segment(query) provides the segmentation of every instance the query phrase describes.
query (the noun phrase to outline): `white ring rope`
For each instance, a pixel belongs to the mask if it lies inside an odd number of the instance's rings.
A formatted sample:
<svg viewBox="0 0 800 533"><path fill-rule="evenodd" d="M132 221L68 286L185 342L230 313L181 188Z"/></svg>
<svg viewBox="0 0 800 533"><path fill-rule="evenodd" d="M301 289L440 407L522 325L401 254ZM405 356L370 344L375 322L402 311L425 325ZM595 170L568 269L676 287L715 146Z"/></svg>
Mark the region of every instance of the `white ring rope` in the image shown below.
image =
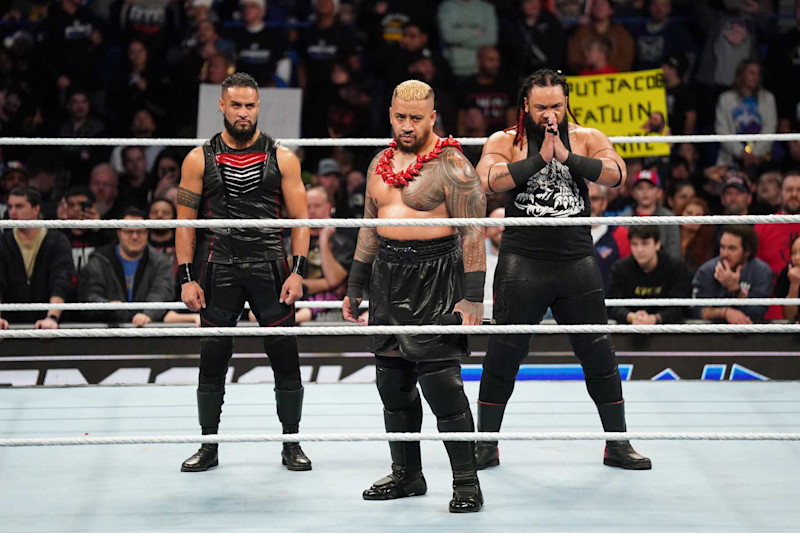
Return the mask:
<svg viewBox="0 0 800 533"><path fill-rule="evenodd" d="M182 227L203 228L249 228L338 227L345 228L368 227L447 226L499 226L512 227L535 226L634 225L651 225L655 226L689 224L713 225L736 224L769 224L800 223L800 215L773 214L769 215L718 215L696 216L652 216L574 217L558 218L552 217L470 218L347 219L207 219L153 220L0 220L0 229L28 228L73 229L145 228L158 229Z"/></svg>
<svg viewBox="0 0 800 533"><path fill-rule="evenodd" d="M720 307L727 306L744 306L800 305L800 298L655 298L651 299L639 298L605 299L605 306L610 307L650 306L655 307L686 306ZM74 311L105 311L128 310L188 310L182 302L123 302L119 303L99 302L77 302L75 303L0 303L0 312L13 311L47 311L51 310ZM343 301L308 301L302 300L294 304L296 308L327 309L341 309ZM362 301L360 308L368 308L369 301ZM245 308L250 309L249 304L245 304ZM484 304L493 304L490 300Z"/></svg>
<svg viewBox="0 0 800 533"><path fill-rule="evenodd" d="M629 334L660 334L753 333L800 333L800 324L682 324L636 325L582 324L578 325L480 325L470 326L454 325L394 326L320 326L298 327L214 327L192 328L149 327L137 328L111 328L47 329L16 329L0 330L0 339L102 338L188 337L234 336L240 337L285 336L311 336L328 335L341 336L450 334L494 335L499 334L599 334L606 333Z"/></svg>
<svg viewBox="0 0 800 533"><path fill-rule="evenodd" d="M76 138L12 137L0 137L0 145L61 146L122 146L126 145L143 146L200 146L208 139L198 138ZM796 133L781 134L685 135L661 136L616 136L608 137L613 144L638 143L667 143L671 144L682 143L746 142L753 141L800 141L800 134ZM341 139L320 138L292 139L279 139L280 144L310 147L333 147L356 146L368 147L377 146L387 146L391 140L390 138L359 138ZM461 145L483 145L488 138L458 138Z"/></svg>
<svg viewBox="0 0 800 533"><path fill-rule="evenodd" d="M230 443L273 442L352 442L374 441L387 442L434 441L491 441L506 440L569 441L602 440L616 441L625 440L738 441L800 441L800 433L671 432L638 432L618 433L590 432L506 432L499 433L479 432L470 433L454 432L452 433L366 433L346 434L342 433L320 434L266 434L169 436L69 437L39 438L20 438L0 439L0 447L144 444Z"/></svg>

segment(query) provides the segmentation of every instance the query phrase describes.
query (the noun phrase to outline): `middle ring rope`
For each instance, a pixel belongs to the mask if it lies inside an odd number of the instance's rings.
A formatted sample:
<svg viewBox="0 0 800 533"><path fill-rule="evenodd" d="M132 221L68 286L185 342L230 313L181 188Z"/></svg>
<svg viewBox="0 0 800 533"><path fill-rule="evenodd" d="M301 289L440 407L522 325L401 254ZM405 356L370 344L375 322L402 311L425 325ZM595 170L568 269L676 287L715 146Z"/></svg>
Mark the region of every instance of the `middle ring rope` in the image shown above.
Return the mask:
<svg viewBox="0 0 800 533"><path fill-rule="evenodd" d="M0 330L0 339L102 338L185 337L215 337L312 336L322 335L345 336L439 334L472 334L476 335L517 334L588 334L608 333L663 334L749 333L753 334L774 333L800 333L800 324L682 324L636 325L582 324L578 325L481 325L473 326L451 325L401 326L320 326L298 327L237 327L177 328L150 327L136 328L89 328L45 330L41 329L24 329Z"/></svg>

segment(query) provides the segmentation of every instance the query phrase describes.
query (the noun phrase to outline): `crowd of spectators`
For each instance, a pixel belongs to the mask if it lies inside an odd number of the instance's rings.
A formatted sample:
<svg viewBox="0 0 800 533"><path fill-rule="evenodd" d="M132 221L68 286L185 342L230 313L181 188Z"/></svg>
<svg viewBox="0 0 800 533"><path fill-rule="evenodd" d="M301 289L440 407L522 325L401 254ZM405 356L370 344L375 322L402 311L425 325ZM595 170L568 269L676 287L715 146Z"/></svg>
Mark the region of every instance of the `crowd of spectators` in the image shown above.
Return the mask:
<svg viewBox="0 0 800 533"><path fill-rule="evenodd" d="M482 137L514 124L520 79L542 66L577 75L662 68L668 113L646 126L677 134L797 132L800 121L800 0L432 0L424 3L401 0L11 0L0 7L0 137L195 137L200 83L218 83L235 70L251 73L263 87L302 88L302 136L342 138L388 136L386 114L393 85L408 78L422 79L436 89L437 135ZM616 297L634 294L761 295L764 264L772 277L765 294L796 296L800 282L800 224L759 224L751 233L737 226L660 226L657 234L606 224L591 228L607 292ZM184 149L145 146L0 147L0 216L13 219L40 218L71 219L172 218ZM800 141L674 145L669 156L627 160L629 181L621 189L590 186L593 215L800 214ZM174 230L97 230L37 231L5 231L0 269L0 301L166 301L175 299ZM366 166L375 148L296 149L309 190L309 208L314 217L362 217ZM309 300L340 299L356 236L346 229L316 233L312 249L316 269L306 288ZM716 312L645 308L612 311L618 322L677 320L690 317L733 321L798 318L796 308L774 306L764 314L745 306ZM147 313L99 318L141 325L151 320L196 321L185 313ZM19 321L56 327L62 313L51 311L20 318L4 313L0 326ZM496 254L502 232L487 229L487 252ZM489 197L489 214L501 216L503 197ZM44 249L66 254L49 264L37 259ZM464 147L469 160L477 164L481 147ZM312 309L301 318L330 318L330 313ZM661 284L666 271L682 278ZM103 284L89 278L104 272Z"/></svg>

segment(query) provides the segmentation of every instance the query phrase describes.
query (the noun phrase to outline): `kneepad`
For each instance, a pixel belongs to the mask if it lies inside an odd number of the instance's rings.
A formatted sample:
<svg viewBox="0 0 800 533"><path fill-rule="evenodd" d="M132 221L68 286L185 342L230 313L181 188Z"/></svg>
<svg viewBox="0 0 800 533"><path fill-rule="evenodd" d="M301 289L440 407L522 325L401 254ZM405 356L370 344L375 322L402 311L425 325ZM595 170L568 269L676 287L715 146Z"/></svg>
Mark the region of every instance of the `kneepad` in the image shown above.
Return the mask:
<svg viewBox="0 0 800 533"><path fill-rule="evenodd" d="M463 385L460 366L458 362L454 362L446 368L420 375L419 380L424 395L438 420L455 418L469 409L469 403L463 391Z"/></svg>
<svg viewBox="0 0 800 533"><path fill-rule="evenodd" d="M407 409L414 403L419 401L419 393L417 389L413 375L408 371L377 366L376 369L376 381L377 387L385 408L390 411L399 411Z"/></svg>

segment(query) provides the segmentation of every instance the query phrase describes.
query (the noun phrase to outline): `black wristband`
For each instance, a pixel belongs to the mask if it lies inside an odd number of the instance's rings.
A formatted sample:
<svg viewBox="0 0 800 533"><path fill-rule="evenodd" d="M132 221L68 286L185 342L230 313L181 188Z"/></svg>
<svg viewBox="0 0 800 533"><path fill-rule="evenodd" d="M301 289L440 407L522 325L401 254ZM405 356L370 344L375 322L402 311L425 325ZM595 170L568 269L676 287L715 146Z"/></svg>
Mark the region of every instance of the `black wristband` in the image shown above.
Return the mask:
<svg viewBox="0 0 800 533"><path fill-rule="evenodd" d="M364 289L370 278L372 269L372 263L365 263L360 261L354 260L351 267L348 282L347 296L354 298L362 298Z"/></svg>
<svg viewBox="0 0 800 533"><path fill-rule="evenodd" d="M536 154L536 156L519 161L507 164L509 173L510 173L516 186L519 187L527 183L530 177L531 177L544 168L546 164L540 154Z"/></svg>
<svg viewBox="0 0 800 533"><path fill-rule="evenodd" d="M50 313L52 314L47 314L46 318L54 320L57 324L60 323L60 318L54 314Z"/></svg>
<svg viewBox="0 0 800 533"><path fill-rule="evenodd" d="M177 278L180 285L182 285L189 282L194 281L192 273L192 263L185 263L178 266Z"/></svg>
<svg viewBox="0 0 800 533"><path fill-rule="evenodd" d="M483 302L486 273L485 271L481 271L477 272L471 272L465 273L464 282L464 297L467 301L474 302Z"/></svg>
<svg viewBox="0 0 800 533"><path fill-rule="evenodd" d="M308 268L307 259L305 256L298 255L294 255L292 259L293 265L292 273L298 274L304 278L306 277Z"/></svg>
<svg viewBox="0 0 800 533"><path fill-rule="evenodd" d="M593 182L598 180L602 172L602 160L578 155L571 152L564 164L569 168L574 178L583 178Z"/></svg>

